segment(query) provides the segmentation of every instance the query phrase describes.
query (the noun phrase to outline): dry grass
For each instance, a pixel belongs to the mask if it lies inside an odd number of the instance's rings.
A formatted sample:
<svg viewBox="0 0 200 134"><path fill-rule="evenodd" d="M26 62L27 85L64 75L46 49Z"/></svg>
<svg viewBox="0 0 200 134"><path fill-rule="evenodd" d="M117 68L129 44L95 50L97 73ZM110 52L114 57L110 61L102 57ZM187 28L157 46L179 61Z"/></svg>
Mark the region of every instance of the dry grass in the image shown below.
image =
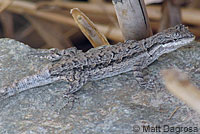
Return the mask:
<svg viewBox="0 0 200 134"><path fill-rule="evenodd" d="M82 33L80 31L75 22L70 14L70 9L74 8L78 8L82 11L96 24L96 28L108 38L112 44L123 40L122 34L119 28L114 9L112 3L100 1L78 2L56 0L42 1L37 2L25 1L20 1L8 0L6 3L4 0L0 0L1 13L0 16L1 26L0 37L10 37L29 44L33 47L47 48L56 47L61 49L70 47L75 45L81 49L86 50L89 48L85 48L86 40ZM190 26L191 31L196 35L198 40L200 33L200 9L184 7L182 10L182 15L183 23ZM158 5L148 5L147 10L149 17L151 21L151 25L154 33L158 31L159 27L159 22L162 15L161 12L161 7Z"/></svg>

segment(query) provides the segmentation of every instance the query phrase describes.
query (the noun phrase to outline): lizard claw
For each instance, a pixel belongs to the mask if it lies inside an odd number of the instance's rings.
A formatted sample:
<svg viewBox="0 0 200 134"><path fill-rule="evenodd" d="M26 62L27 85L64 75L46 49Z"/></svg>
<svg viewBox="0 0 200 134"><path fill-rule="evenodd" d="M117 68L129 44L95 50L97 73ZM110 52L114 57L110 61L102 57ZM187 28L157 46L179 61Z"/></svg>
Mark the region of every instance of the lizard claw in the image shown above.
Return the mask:
<svg viewBox="0 0 200 134"><path fill-rule="evenodd" d="M67 106L67 105L71 103L70 109L73 109L74 105L75 102L79 102L79 98L75 95L70 93L64 93L63 96L65 98L67 98L67 103L62 109Z"/></svg>
<svg viewBox="0 0 200 134"><path fill-rule="evenodd" d="M75 102L79 102L79 98L73 94L71 93L67 93L69 92L63 94L63 98L66 98L67 99L67 103L65 104L63 104L65 105L55 111L59 112L65 108L69 107L70 108L68 109L73 109L74 105ZM70 102L72 104L69 106Z"/></svg>
<svg viewBox="0 0 200 134"><path fill-rule="evenodd" d="M0 89L0 97L1 99L5 99L7 97L8 93L8 87L4 87Z"/></svg>

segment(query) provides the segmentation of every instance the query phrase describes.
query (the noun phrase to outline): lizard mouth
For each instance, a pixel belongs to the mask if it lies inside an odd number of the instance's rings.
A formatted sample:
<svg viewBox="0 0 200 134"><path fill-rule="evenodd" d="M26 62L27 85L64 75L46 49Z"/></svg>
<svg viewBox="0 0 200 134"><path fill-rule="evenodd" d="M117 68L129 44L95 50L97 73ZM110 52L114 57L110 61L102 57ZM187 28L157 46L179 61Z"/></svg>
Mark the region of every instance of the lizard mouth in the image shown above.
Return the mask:
<svg viewBox="0 0 200 134"><path fill-rule="evenodd" d="M185 38L178 40L180 41L176 41L168 43L167 43L161 46L167 50L169 49L173 49L173 50L186 45L187 44L193 41L194 41L195 37L194 36L190 38Z"/></svg>
<svg viewBox="0 0 200 134"><path fill-rule="evenodd" d="M181 39L178 41L173 42L165 44L161 47L163 47L163 51L165 51L162 53L168 53L173 51L183 46L187 46L185 45L193 41L194 41L195 37L194 36L191 38L185 38Z"/></svg>
<svg viewBox="0 0 200 134"><path fill-rule="evenodd" d="M168 53L173 51L183 46L184 46L189 43L193 41L194 41L195 37L194 36L190 38L185 38L179 39L175 41L171 41L163 44L163 45L158 44L151 47L147 49L148 54L152 56L156 56L160 55L159 56L165 53Z"/></svg>

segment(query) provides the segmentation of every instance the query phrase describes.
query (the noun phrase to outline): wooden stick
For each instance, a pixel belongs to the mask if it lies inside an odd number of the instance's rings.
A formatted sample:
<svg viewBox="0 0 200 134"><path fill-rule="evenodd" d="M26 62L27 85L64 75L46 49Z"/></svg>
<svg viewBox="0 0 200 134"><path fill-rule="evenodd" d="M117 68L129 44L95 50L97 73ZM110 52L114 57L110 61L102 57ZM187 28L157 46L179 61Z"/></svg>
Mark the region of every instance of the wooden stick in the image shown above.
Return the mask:
<svg viewBox="0 0 200 134"><path fill-rule="evenodd" d="M93 46L94 47L98 47L104 45L109 45L109 43L103 34L100 32L99 31L92 21L82 12L77 8L73 8L70 12L72 15L75 21L81 30L82 32L88 39Z"/></svg>
<svg viewBox="0 0 200 134"><path fill-rule="evenodd" d="M69 17L62 15L56 13L48 12L37 10L36 4L32 3L33 2L19 1L15 1L6 9L14 13L23 14L21 15L26 14L42 18L48 20L52 22L57 22L55 23L63 24L69 26L69 25L73 26L77 26L74 21L71 17ZM113 40L120 41L122 41L122 35L120 31L118 29L114 28L110 29L109 25L104 27L103 25L96 25L99 30L100 28L100 32L104 33L107 37ZM3 2L3 0L0 0L0 6ZM111 34L107 34L109 30L112 30L109 33ZM114 32L119 31L116 33Z"/></svg>
<svg viewBox="0 0 200 134"><path fill-rule="evenodd" d="M160 3L164 1L165 0L146 0L144 1L146 5L148 5L154 3Z"/></svg>
<svg viewBox="0 0 200 134"><path fill-rule="evenodd" d="M6 7L7 8L11 5L14 0L4 0L0 8L0 13L4 11L5 9L6 11Z"/></svg>
<svg viewBox="0 0 200 134"><path fill-rule="evenodd" d="M60 1L46 2L45 1L37 3L37 8L39 9L45 6L57 6L63 8L70 9L74 8L78 8L82 11L86 13L95 14L101 14L101 15L105 13L104 11L105 9L107 13L111 15L115 15L115 13L114 8L112 4L103 4L103 8L101 3L101 5L100 5L92 3L88 4L87 2L64 2Z"/></svg>
<svg viewBox="0 0 200 134"><path fill-rule="evenodd" d="M31 2L21 1L14 1L6 10L19 14L23 15L26 14L42 18L50 21L53 22L66 25L69 26L69 25L73 26L77 26L72 18L62 15L56 13L48 12L37 10L37 5ZM96 24L97 28L108 38L112 40L118 41L122 41L123 39L121 31L117 28L108 26L109 25L104 25ZM183 22L187 22L189 24L195 24L200 26L200 17L198 17L200 13L200 10L194 9L182 9L183 21ZM160 7L158 6L148 6L147 9L148 14L152 20L159 20L161 16ZM95 13L90 9L94 9L96 8L99 14L100 13L105 13L101 10L99 10L97 9L102 9L96 5L96 6L90 8L90 4L88 4L84 3L85 6L81 7L82 5L80 1L77 7L79 6L82 11L82 8L84 12L91 11L90 13ZM110 4L105 4L105 8L109 14L114 13L114 9L112 5ZM70 3L72 3L74 6L76 2L66 2L66 4L69 3L69 8L71 6ZM2 5L3 1L4 0L0 0L0 5ZM195 16L191 16L192 13Z"/></svg>
<svg viewBox="0 0 200 134"><path fill-rule="evenodd" d="M125 0L117 1L119 0L112 0L112 1L114 5L120 27L121 30L126 41L127 40L140 40L148 37L152 35L152 31L150 26L149 19L147 14L146 9L144 2L144 0L133 0L129 1Z"/></svg>
<svg viewBox="0 0 200 134"><path fill-rule="evenodd" d="M182 18L182 22L185 23L189 24L196 25L200 26L200 11L199 9L187 8L181 8ZM161 7L159 6L155 6L156 5L152 6L148 6L147 9L148 14L150 18L150 19L155 20L160 20L161 16L162 16L161 11Z"/></svg>
<svg viewBox="0 0 200 134"><path fill-rule="evenodd" d="M182 13L182 20L184 23L196 25L200 26L200 10L199 9L187 8L183 8L181 9Z"/></svg>
<svg viewBox="0 0 200 134"><path fill-rule="evenodd" d="M7 10L20 14L28 14L40 17L51 21L58 22L64 24L69 23L67 24L75 26L73 19L69 19L71 18L59 14L41 11L36 10L37 8L36 4L32 3L33 2L19 1L14 1L7 9ZM76 7L87 13L88 12L95 14L96 13L104 14L105 13L102 9L102 8L95 4L91 5L84 2L65 2L65 5L63 1L61 4L64 4L65 7L70 9ZM186 23L200 26L200 18L199 13L200 15L200 10L198 9L183 8L181 9L182 13L182 19L184 23ZM160 20L161 16L161 7L156 5L150 5L152 6L147 6L147 11L150 19L156 20ZM107 13L114 15L115 14L114 7L110 4L104 4L104 8L105 8ZM0 0L0 5L4 4L3 3L3 0Z"/></svg>
<svg viewBox="0 0 200 134"><path fill-rule="evenodd" d="M168 119L170 120L174 115L180 107L176 107L176 108L171 114Z"/></svg>
<svg viewBox="0 0 200 134"><path fill-rule="evenodd" d="M104 1L102 0L89 0L90 3L104 3Z"/></svg>
<svg viewBox="0 0 200 134"><path fill-rule="evenodd" d="M181 14L180 5L177 5L173 3L173 0L166 0L168 1L164 1L162 5L162 15L160 24L160 28L159 31L163 31L163 30L176 25L181 24Z"/></svg>
<svg viewBox="0 0 200 134"><path fill-rule="evenodd" d="M96 4L89 4L85 2L56 2L54 3L48 3L49 4L47 5L57 6L65 8L70 9L75 7L80 9L81 10L86 13L98 14L102 14L106 13L102 10L102 7ZM183 23L193 24L194 25L199 25L200 27L200 9L188 8L181 8L182 15L182 19ZM161 16L162 16L161 11L161 7L157 5L150 5L148 6L147 7L147 12L150 19L155 20L160 20ZM114 7L110 4L104 4L104 8L108 14L116 16L115 15ZM39 7L43 6L47 3L42 3L38 4ZM1 1L3 0L0 0Z"/></svg>
<svg viewBox="0 0 200 134"><path fill-rule="evenodd" d="M13 17L12 13L7 12L3 12L0 14L0 18L1 22L4 35L4 37L10 38L14 38L14 23L13 25L14 21L13 23Z"/></svg>
<svg viewBox="0 0 200 134"><path fill-rule="evenodd" d="M187 75L179 71L175 70L166 70L162 71L162 72L165 84L168 90L177 97L183 101L194 109L198 112L200 113L200 90L198 89L192 84L190 82L188 79Z"/></svg>

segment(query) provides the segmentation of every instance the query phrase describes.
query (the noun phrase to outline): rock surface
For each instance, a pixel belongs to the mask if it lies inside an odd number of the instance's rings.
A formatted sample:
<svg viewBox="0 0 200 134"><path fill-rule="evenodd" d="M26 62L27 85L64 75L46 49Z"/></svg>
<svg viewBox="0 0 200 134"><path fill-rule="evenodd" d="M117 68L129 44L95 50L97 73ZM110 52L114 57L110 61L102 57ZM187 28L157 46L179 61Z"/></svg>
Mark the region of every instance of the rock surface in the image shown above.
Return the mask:
<svg viewBox="0 0 200 134"><path fill-rule="evenodd" d="M0 134L6 133L11 134L23 133L24 134L52 134L56 133L63 134L65 133L70 134L127 134L143 133L145 131L142 126L150 126L152 133L173 133L181 131L187 133L196 134L200 133L200 115L196 112L174 97L165 89L160 76L160 70L168 68L178 68L188 73L194 83L200 87L200 43L192 42L191 44L174 52L162 56L148 68L144 70L149 78L155 83L155 89L148 91L140 88L134 78L131 71L117 76L87 83L76 95L80 99L75 104L72 109L70 105L65 106L67 100L62 97L65 83L55 83L45 86L31 89L1 101L0 104ZM19 42L9 39L0 39L0 87L11 84L14 80L19 80L24 77L33 74L47 65L49 61L43 58L33 56L39 51L31 48ZM167 130L167 126L171 127L171 132L163 132ZM171 118L170 116L173 112L173 111L178 108L175 114ZM192 132L189 132L189 126ZM135 132L139 129L139 132Z"/></svg>

